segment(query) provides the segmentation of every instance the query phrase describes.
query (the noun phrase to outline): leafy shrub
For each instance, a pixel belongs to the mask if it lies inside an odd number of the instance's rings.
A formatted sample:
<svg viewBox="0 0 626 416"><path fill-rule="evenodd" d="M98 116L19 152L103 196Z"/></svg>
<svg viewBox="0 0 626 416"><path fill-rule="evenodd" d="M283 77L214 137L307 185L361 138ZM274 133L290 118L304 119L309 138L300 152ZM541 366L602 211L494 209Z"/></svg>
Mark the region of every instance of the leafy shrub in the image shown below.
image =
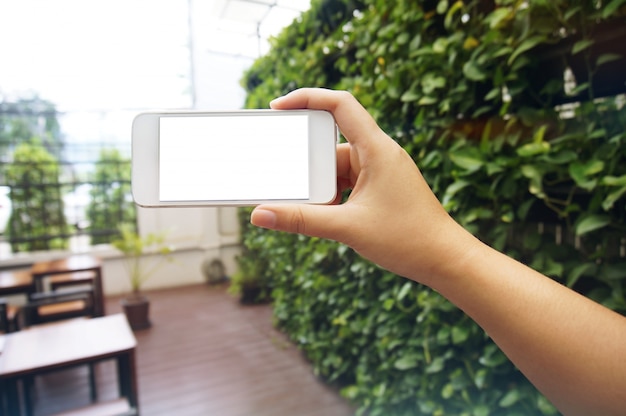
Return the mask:
<svg viewBox="0 0 626 416"><path fill-rule="evenodd" d="M5 168L6 182L10 187L10 197L12 204L12 211L9 219L7 231L8 236L13 252L58 249L67 248L68 227L64 214L61 185L59 180L60 166L57 160L38 141L34 140L18 145L14 150L12 163Z"/></svg>
<svg viewBox="0 0 626 416"><path fill-rule="evenodd" d="M136 214L135 205L132 199L130 182L131 172L130 160L123 157L117 149L102 149L96 164L90 193L91 200L87 208L87 217L90 223L89 228L92 245L107 243L113 238L119 236L118 228L119 224L136 222Z"/></svg>
<svg viewBox="0 0 626 416"><path fill-rule="evenodd" d="M626 115L622 66L625 61L624 41L599 42L601 33L617 33L614 25L623 26L624 2L544 1L363 1L320 1L276 38L269 54L255 62L242 83L248 88L247 106L263 107L273 98L301 86L319 86L348 89L365 105L381 126L411 154L442 203L455 219L485 242L620 313L626 313L624 239L626 205ZM359 405L359 412L373 415L458 414L555 414L555 409L516 369L475 323L435 292L376 268L339 243L255 229L243 221L244 246L263 267L273 286L276 321L307 354L319 375L341 386L343 394ZM622 79L603 84L602 80L616 75Z"/></svg>

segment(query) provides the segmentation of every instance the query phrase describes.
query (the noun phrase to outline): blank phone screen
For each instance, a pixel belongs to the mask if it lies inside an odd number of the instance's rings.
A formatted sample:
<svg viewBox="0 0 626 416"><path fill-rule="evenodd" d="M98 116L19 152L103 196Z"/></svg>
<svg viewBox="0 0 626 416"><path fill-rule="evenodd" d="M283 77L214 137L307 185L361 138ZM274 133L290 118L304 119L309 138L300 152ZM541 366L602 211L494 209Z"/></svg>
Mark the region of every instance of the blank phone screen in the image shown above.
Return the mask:
<svg viewBox="0 0 626 416"><path fill-rule="evenodd" d="M296 200L307 200L309 193L308 115L304 114L291 115L243 115L175 116L159 117L159 199L164 202L187 201Z"/></svg>

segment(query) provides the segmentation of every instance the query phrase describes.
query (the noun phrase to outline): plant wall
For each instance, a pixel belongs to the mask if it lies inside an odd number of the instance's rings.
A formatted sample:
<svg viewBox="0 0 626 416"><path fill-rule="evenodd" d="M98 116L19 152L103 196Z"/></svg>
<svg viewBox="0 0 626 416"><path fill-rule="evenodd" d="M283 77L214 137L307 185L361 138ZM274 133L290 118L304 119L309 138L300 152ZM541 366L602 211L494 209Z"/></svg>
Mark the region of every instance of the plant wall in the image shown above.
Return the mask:
<svg viewBox="0 0 626 416"><path fill-rule="evenodd" d="M244 78L248 108L266 107L270 100L300 86L316 86L349 90L363 103L380 125L411 154L429 183L451 215L479 238L547 275L621 313L626 313L624 286L626 282L626 173L625 44L626 1L510 1L336 1L312 1L312 8L277 37L269 54L256 61ZM263 269L273 288L276 321L307 354L319 376L341 387L343 394L355 402L360 413L373 415L514 414L556 414L550 403L530 385L478 326L437 293L375 267L343 245L319 239L260 230L243 223L247 256L266 265Z"/></svg>

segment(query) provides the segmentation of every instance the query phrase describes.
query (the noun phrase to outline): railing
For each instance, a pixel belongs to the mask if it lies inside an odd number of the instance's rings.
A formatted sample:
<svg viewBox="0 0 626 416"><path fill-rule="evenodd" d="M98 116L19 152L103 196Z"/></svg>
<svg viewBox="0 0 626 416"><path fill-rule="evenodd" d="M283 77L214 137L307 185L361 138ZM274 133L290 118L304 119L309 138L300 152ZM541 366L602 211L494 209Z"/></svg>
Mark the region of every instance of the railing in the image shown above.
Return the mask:
<svg viewBox="0 0 626 416"><path fill-rule="evenodd" d="M130 191L130 160L128 150L119 148L119 144L100 143L96 144L64 143L55 145L36 143L26 144L2 144L0 151L0 241L10 245L13 252L59 249L70 249L77 245L85 246L107 243L117 234L117 227L122 223L136 223L136 214Z"/></svg>

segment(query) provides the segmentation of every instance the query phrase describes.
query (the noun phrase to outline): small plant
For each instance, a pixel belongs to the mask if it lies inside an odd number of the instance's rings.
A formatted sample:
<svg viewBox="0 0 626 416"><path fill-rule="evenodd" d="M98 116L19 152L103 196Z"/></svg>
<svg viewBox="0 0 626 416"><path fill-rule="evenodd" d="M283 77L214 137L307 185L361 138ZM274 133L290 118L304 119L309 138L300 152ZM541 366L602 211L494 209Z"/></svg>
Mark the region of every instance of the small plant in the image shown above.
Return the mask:
<svg viewBox="0 0 626 416"><path fill-rule="evenodd" d="M152 275L161 264L166 261L171 261L170 255L172 248L165 243L165 232L157 233L150 233L143 237L139 235L131 224L123 224L118 227L120 233L120 237L111 242L112 246L124 254L125 260L125 266L129 275L132 292L133 297L140 297L141 287ZM159 254L158 258L148 265L145 264L146 260L142 259L143 254Z"/></svg>

